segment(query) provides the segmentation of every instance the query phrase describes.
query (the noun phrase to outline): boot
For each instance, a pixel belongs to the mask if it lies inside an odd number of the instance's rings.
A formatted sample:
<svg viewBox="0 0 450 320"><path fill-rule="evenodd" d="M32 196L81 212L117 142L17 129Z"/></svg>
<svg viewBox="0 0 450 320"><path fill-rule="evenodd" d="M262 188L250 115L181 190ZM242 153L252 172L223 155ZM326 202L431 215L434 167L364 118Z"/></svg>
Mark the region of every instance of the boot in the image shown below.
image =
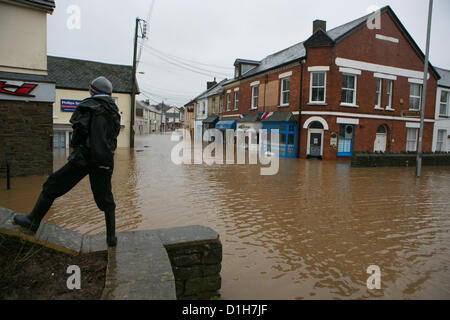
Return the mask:
<svg viewBox="0 0 450 320"><path fill-rule="evenodd" d="M117 244L117 238L115 235L115 211L113 210L111 211L105 211L105 220L106 224L107 238L106 242L109 247L115 247Z"/></svg>
<svg viewBox="0 0 450 320"><path fill-rule="evenodd" d="M13 220L15 224L16 224L34 233L37 231L43 218L50 208L53 203L53 201L45 198L43 194L41 193L38 199L32 212L28 216L22 215L16 215Z"/></svg>

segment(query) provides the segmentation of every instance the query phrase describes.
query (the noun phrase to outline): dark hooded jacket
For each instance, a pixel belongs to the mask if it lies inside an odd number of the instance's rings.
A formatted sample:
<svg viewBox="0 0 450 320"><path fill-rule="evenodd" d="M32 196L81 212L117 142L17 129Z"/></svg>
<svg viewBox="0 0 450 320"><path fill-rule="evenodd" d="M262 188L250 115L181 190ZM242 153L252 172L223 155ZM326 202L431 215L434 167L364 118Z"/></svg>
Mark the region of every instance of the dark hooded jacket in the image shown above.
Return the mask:
<svg viewBox="0 0 450 320"><path fill-rule="evenodd" d="M73 132L71 142L71 146L74 150L69 157L69 160L75 161L78 165L96 167L94 168L102 167L114 169L114 156L117 145L117 140L120 130L120 114L117 106L110 96L93 96L82 101L77 107L70 120L73 128Z"/></svg>

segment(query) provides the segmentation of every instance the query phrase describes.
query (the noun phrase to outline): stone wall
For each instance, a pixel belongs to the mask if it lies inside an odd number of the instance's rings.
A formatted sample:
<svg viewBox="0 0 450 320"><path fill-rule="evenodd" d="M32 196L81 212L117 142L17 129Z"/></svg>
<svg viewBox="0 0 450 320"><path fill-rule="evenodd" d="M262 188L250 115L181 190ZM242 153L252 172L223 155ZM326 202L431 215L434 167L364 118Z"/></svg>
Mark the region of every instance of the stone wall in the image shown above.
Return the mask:
<svg viewBox="0 0 450 320"><path fill-rule="evenodd" d="M13 101L0 101L0 177L6 177L6 162L9 163L11 176L47 175L52 173L53 169L53 131L52 104L48 103Z"/></svg>
<svg viewBox="0 0 450 320"><path fill-rule="evenodd" d="M391 154L375 153L355 153L352 158L352 167L401 167L416 166L416 159L417 155L414 153L395 153ZM450 153L437 153L433 154L423 154L423 158L422 163L425 166L445 166L450 165Z"/></svg>
<svg viewBox="0 0 450 320"><path fill-rule="evenodd" d="M222 245L219 239L219 235L209 228L197 226L192 227L176 228L159 231L160 238L167 251L172 267L175 279L177 299L182 300L208 299L214 296L220 296L219 291L221 287L221 279Z"/></svg>

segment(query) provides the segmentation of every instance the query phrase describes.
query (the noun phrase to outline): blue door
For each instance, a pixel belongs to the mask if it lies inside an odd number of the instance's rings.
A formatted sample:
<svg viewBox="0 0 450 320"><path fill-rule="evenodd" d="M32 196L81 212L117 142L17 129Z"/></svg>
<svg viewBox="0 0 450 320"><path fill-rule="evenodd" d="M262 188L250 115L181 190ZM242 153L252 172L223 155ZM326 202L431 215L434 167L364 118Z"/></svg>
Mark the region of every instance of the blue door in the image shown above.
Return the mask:
<svg viewBox="0 0 450 320"><path fill-rule="evenodd" d="M340 126L339 140L338 147L338 152L337 156L340 157L351 157L352 155L353 150L354 134L354 125L348 125L344 124Z"/></svg>

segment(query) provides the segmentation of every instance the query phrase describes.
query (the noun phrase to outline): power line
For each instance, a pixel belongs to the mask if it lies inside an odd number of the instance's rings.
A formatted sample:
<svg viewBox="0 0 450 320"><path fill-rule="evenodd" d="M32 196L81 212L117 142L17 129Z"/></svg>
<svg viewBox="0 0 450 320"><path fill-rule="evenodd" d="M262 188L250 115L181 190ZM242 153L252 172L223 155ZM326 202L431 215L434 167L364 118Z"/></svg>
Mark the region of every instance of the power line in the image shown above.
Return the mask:
<svg viewBox="0 0 450 320"><path fill-rule="evenodd" d="M217 68L231 71L234 69L231 67L222 65L208 64L197 61L184 58L165 52L150 46L146 46L146 48L157 52L163 55L165 55L174 59L180 60L183 61L183 60L188 62L204 66Z"/></svg>
<svg viewBox="0 0 450 320"><path fill-rule="evenodd" d="M213 70L197 67L174 59L163 55L156 52L151 52L149 51L150 54L170 64L175 65L181 68L187 69L187 70L205 75L211 76L215 76L219 75L227 77L230 75L225 73L224 73ZM144 46L145 49L148 46Z"/></svg>

